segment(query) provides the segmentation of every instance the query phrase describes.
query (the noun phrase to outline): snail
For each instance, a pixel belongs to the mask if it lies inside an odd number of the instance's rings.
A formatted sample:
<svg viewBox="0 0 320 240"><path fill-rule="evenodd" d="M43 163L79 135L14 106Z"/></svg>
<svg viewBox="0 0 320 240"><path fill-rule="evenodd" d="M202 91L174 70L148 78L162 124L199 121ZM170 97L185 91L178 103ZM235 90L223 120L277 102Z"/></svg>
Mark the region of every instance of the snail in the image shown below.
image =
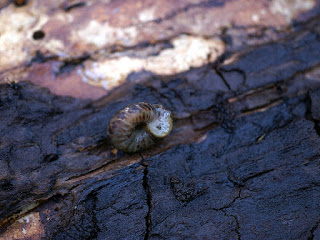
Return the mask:
<svg viewBox="0 0 320 240"><path fill-rule="evenodd" d="M153 145L159 140L167 136L170 132L172 128L172 119L171 112L167 110L162 106L157 104L151 104L143 102L138 102L140 103L131 104L121 110L112 117L109 123L107 132L113 145L119 150L130 153L136 152L140 152L147 149Z"/></svg>

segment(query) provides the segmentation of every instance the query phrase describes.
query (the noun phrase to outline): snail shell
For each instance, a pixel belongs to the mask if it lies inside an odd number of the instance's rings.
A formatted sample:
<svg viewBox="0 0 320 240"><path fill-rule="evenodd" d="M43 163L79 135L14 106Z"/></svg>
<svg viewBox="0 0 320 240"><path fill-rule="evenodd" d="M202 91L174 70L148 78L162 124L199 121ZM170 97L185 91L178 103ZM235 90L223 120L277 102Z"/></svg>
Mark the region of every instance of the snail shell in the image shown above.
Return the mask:
<svg viewBox="0 0 320 240"><path fill-rule="evenodd" d="M167 136L170 132L172 128L172 121L171 112L163 108L163 106L156 104L151 104L143 102L138 102L140 103L131 104L126 107L113 116L109 123L107 131L111 141L116 148L125 152L139 152L148 148L155 144L159 140Z"/></svg>

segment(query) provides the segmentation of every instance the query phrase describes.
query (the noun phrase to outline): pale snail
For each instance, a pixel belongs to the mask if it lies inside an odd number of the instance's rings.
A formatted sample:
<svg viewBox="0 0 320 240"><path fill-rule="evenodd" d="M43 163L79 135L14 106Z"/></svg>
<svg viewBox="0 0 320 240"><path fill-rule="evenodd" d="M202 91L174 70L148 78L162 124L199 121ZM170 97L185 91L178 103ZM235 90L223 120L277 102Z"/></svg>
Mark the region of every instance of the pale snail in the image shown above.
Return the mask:
<svg viewBox="0 0 320 240"><path fill-rule="evenodd" d="M121 110L113 116L109 122L107 133L113 145L119 150L130 153L136 152L140 152L147 149L153 145L159 140L162 139L168 135L172 129L172 115L170 111L165 109L164 107L158 104L151 104L143 102L138 102L140 103L131 104Z"/></svg>

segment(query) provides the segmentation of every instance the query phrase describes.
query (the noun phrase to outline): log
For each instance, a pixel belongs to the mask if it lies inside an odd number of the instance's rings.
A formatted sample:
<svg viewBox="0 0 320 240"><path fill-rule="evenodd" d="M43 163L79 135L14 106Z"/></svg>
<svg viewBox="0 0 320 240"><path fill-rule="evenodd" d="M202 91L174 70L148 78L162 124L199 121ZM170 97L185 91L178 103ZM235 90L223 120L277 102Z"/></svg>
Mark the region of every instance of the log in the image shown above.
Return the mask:
<svg viewBox="0 0 320 240"><path fill-rule="evenodd" d="M82 54L71 59L58 59L49 55L37 63L24 59L12 70L12 63L0 69L3 80L15 71L20 81L3 82L0 86L0 206L0 239L252 239L316 239L320 238L320 70L320 16L314 7L307 19L301 20L294 29L281 31L271 42L266 36L256 41L240 44L237 40L249 39L250 28L240 29L235 26L224 32L229 40L223 43L212 38L219 54L185 70L168 74L162 74L139 69L115 87L103 90L74 80L77 70L89 68L93 62L111 64L108 57L100 56L92 45L77 45L82 52L89 49L90 54L87 58ZM115 113L127 105L142 101L161 104L173 112L174 127L170 135L151 149L141 153L127 154L117 150L111 144L106 132L108 122ZM177 6L173 15L165 11L161 18L147 22L146 26L151 28L158 22L166 26L180 20L175 15L201 14L196 11L213 8L213 13L226 11L227 1L213 1ZM122 46L115 53L135 54L150 60L150 52L160 56L162 51L173 48L171 40L177 38L167 29L165 42L158 38L153 45L139 46L140 41L151 41L148 35L140 35L132 44L136 47ZM73 79L78 91L66 90L66 85L60 88L43 80L29 80L42 69L45 77L53 74L51 70L57 61L69 66L55 75L56 79ZM88 7L84 2L74 6L62 4L62 9L67 12L82 8L97 12L103 1ZM195 31L182 38L202 36L203 32ZM67 53L76 52L75 46L67 42ZM189 25L183 22L183 27L175 26L176 35ZM214 26L208 30L213 36L218 30ZM268 31L276 23L270 21ZM139 26L140 31L146 34L147 30ZM79 96L88 89L86 97ZM238 32L246 32L240 39ZM11 4L3 9L17 7ZM122 22L119 28L125 28Z"/></svg>

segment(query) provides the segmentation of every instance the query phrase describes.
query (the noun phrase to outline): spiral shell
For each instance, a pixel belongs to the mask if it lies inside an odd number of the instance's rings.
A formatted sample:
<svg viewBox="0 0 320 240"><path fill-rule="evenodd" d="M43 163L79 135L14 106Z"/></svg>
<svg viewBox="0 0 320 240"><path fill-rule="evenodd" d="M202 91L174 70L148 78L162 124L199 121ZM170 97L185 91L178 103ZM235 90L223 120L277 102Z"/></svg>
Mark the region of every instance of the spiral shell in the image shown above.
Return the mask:
<svg viewBox="0 0 320 240"><path fill-rule="evenodd" d="M164 109L161 105L155 104L154 105L143 102L131 104L126 107L113 116L109 123L107 131L111 141L116 148L125 152L140 152L152 146L159 140L167 136L170 132L172 128L172 121L171 112Z"/></svg>

